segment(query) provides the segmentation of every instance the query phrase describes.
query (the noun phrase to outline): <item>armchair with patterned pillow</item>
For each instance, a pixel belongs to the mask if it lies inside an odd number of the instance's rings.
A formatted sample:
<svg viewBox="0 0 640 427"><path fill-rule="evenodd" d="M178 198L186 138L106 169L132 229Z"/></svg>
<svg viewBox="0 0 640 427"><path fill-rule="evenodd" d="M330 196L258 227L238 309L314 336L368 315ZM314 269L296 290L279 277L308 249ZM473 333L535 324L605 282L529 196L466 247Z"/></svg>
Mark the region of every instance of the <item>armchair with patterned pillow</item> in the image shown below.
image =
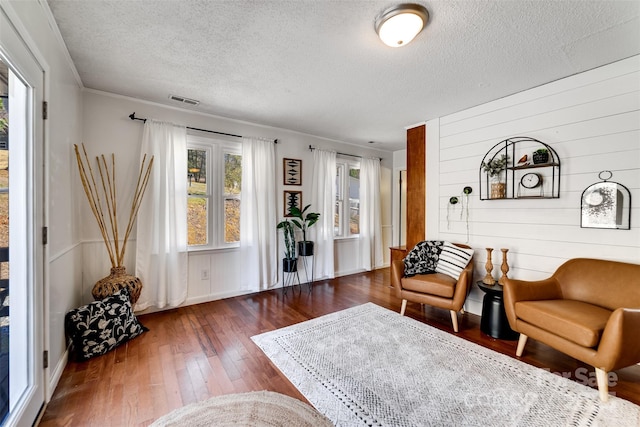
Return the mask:
<svg viewBox="0 0 640 427"><path fill-rule="evenodd" d="M403 299L400 314L404 315L408 301L424 304L450 311L454 331L458 333L458 324L457 313L462 311L465 302L471 288L473 277L473 249L466 245L441 241L421 241L407 255L404 260L396 260L391 263L391 282L397 297Z"/></svg>

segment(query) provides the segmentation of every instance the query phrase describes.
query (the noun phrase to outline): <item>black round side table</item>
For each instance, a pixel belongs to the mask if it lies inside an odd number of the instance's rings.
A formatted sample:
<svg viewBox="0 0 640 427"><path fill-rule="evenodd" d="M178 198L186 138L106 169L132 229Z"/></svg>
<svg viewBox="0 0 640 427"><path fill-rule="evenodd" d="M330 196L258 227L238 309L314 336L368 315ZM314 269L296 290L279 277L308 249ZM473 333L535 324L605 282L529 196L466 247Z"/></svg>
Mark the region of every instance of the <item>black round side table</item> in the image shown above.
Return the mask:
<svg viewBox="0 0 640 427"><path fill-rule="evenodd" d="M480 328L482 332L494 338L505 340L518 340L519 334L511 329L509 325L504 306L503 295L503 286L496 282L494 285L488 285L479 280L477 284L479 288L485 292L482 311L481 324Z"/></svg>

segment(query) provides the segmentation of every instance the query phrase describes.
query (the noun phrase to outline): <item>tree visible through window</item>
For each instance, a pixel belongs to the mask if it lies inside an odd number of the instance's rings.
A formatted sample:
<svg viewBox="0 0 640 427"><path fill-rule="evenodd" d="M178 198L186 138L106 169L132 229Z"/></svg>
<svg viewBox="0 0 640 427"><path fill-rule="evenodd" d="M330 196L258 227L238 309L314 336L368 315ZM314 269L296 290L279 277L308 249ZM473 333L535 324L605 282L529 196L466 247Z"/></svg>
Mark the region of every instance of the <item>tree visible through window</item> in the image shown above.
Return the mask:
<svg viewBox="0 0 640 427"><path fill-rule="evenodd" d="M359 234L360 204L359 192L360 188L360 169L350 168L349 171L349 179L348 183L349 189L349 234Z"/></svg>
<svg viewBox="0 0 640 427"><path fill-rule="evenodd" d="M224 158L225 169L224 182L225 229L225 243L239 242L240 238L240 198L242 173L241 166L241 156L236 154L225 153Z"/></svg>
<svg viewBox="0 0 640 427"><path fill-rule="evenodd" d="M208 241L208 217L207 212L210 198L207 186L207 176L206 172L207 162L207 150L188 149L188 154L188 213L187 217L188 225L188 245L207 245Z"/></svg>

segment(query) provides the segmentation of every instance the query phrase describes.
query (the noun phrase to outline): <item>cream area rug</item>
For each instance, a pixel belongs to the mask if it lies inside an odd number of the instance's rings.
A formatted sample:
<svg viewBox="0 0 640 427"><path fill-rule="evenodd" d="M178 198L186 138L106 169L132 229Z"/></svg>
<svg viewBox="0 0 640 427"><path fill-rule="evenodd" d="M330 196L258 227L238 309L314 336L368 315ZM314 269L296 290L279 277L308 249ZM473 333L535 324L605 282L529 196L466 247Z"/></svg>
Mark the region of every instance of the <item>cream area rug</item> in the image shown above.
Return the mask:
<svg viewBox="0 0 640 427"><path fill-rule="evenodd" d="M640 406L612 396L607 404L600 401L596 390L498 353L373 304L369 303L253 337L254 341L272 361L316 408L338 426L640 426Z"/></svg>
<svg viewBox="0 0 640 427"><path fill-rule="evenodd" d="M223 427L258 427L277 426L288 427L292 426L309 427L329 427L334 426L329 420L309 405L291 397L282 394L266 391L244 393L219 396L205 401L191 404L173 411L155 421L150 427L206 427L210 426Z"/></svg>

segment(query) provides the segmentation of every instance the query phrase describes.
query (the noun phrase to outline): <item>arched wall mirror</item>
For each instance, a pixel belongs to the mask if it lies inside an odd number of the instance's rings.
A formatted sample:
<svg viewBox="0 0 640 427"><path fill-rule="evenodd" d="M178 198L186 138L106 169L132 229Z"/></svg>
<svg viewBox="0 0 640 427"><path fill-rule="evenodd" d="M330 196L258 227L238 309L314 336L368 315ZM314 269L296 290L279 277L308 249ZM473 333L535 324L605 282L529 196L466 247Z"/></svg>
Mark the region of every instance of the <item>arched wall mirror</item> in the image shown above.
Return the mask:
<svg viewBox="0 0 640 427"><path fill-rule="evenodd" d="M583 191L581 201L581 228L600 228L629 230L630 226L631 195L627 187L619 183L607 181L612 175L610 171L603 171L598 175L603 181L591 185ZM607 179L602 177L607 175Z"/></svg>

